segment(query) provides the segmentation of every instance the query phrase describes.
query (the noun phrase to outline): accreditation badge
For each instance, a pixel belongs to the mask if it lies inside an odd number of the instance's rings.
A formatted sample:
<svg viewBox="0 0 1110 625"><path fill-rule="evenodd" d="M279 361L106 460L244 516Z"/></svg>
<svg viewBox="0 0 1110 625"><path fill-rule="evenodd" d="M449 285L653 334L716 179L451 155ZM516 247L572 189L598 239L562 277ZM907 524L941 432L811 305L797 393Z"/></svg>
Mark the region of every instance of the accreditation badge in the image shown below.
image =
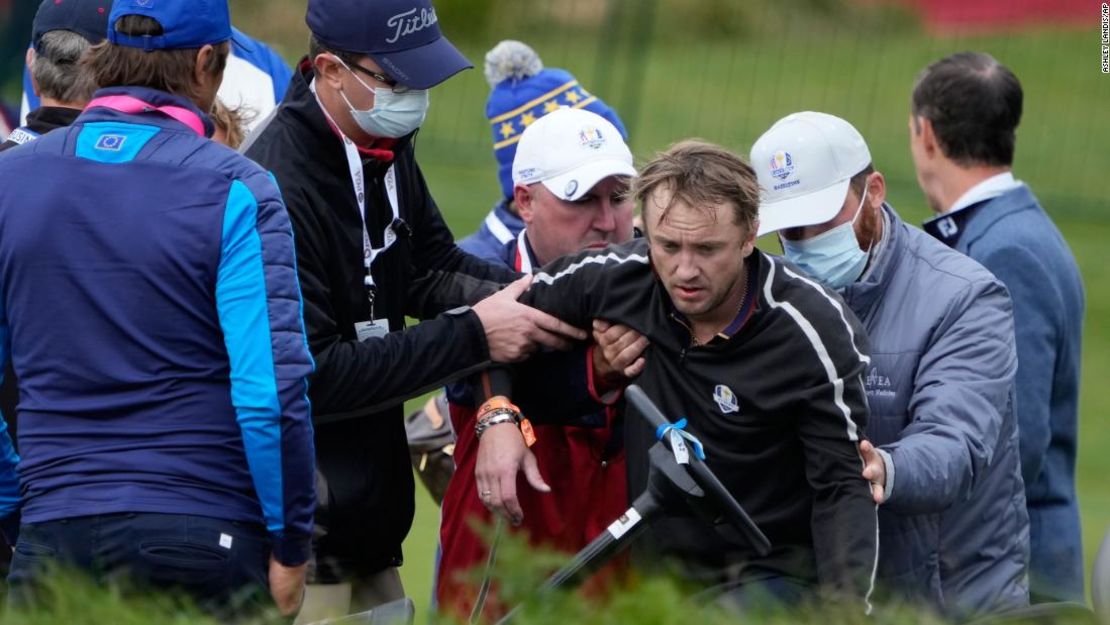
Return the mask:
<svg viewBox="0 0 1110 625"><path fill-rule="evenodd" d="M390 324L388 319L378 319L376 320L364 321L355 323L354 326L356 333L357 339L362 342L375 338L380 338L386 336L390 331Z"/></svg>

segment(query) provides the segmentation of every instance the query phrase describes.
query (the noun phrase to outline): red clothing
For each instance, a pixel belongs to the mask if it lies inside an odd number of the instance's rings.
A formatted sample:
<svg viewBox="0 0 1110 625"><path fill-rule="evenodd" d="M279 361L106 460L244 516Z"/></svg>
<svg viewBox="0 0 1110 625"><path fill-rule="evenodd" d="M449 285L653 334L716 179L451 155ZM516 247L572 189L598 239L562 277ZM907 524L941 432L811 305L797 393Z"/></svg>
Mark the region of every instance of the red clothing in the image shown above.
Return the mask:
<svg viewBox="0 0 1110 625"><path fill-rule="evenodd" d="M533 448L541 474L553 490L549 493L536 492L521 475L518 482L518 496L524 515L523 525L517 529L505 524L506 531L526 531L530 542L570 553L577 551L602 532L625 511L628 505L626 467L623 446L610 459L603 456L612 436L622 437L621 429L612 427L616 411L610 408L606 410L607 427L601 428L535 425L537 441ZM450 407L451 418L458 438L454 454L456 471L449 484L442 506L440 541L442 551L438 567L435 592L440 610L465 620L469 615L478 591L477 584L466 579L467 572L484 567L488 552L486 542L471 530L472 518L492 527L492 516L479 499L474 472L478 446L474 431L475 410L452 403ZM492 589L485 614L497 612L496 599Z"/></svg>

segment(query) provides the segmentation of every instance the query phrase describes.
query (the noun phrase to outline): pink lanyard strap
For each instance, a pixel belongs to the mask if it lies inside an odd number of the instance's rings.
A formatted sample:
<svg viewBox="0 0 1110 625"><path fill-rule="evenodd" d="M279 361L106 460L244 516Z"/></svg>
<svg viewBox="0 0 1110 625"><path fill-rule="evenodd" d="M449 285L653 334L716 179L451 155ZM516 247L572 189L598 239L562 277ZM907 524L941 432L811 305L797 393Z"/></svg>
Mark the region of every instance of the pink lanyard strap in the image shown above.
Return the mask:
<svg viewBox="0 0 1110 625"><path fill-rule="evenodd" d="M185 108L176 106L165 106L157 107L132 96L120 95L98 97L88 103L85 110L97 107L103 107L129 114L137 114L153 112L157 111L183 124L201 136L205 136L205 129L202 119L195 113Z"/></svg>

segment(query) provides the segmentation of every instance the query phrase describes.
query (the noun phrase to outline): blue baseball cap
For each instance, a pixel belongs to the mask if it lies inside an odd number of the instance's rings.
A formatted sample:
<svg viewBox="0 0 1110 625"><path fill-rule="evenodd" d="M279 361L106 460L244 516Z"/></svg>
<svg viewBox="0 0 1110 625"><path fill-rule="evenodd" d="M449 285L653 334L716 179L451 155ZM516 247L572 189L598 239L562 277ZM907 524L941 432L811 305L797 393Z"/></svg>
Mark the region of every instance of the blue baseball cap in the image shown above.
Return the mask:
<svg viewBox="0 0 1110 625"><path fill-rule="evenodd" d="M112 0L42 0L33 20L32 44L37 52L41 52L40 45L42 37L48 31L63 30L75 32L93 44L99 43L107 37L108 17L112 4Z"/></svg>
<svg viewBox="0 0 1110 625"><path fill-rule="evenodd" d="M107 38L112 44L141 48L147 51L158 50L199 48L205 45L221 43L232 39L232 30L227 0L114 0L109 19ZM142 15L156 20L163 27L163 34L158 36L131 36L114 31L118 19L128 15Z"/></svg>
<svg viewBox="0 0 1110 625"><path fill-rule="evenodd" d="M335 50L370 56L389 76L405 86L416 89L431 88L463 70L474 66L442 35L434 8L429 0L312 0L308 0L306 24L320 43Z"/></svg>

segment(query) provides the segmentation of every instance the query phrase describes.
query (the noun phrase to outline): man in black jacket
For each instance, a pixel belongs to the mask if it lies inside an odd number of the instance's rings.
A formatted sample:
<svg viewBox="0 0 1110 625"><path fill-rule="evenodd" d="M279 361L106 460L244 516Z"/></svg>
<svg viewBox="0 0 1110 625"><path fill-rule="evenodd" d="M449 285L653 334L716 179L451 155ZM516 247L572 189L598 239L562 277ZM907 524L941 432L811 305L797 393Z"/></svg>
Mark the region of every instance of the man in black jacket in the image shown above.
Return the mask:
<svg viewBox="0 0 1110 625"><path fill-rule="evenodd" d="M539 272L524 300L571 323L584 323L595 317L625 324L650 338L645 367L637 382L671 419L687 418L689 433L702 440L707 463L773 543L771 554L761 558L746 544L718 533L702 521L675 513L653 524L653 538L636 544L654 555L676 558L693 583L725 586L728 598L744 606L767 595L788 605L810 598L814 585L869 612L877 552L877 514L858 447L869 414L862 378L868 360L866 336L860 324L836 294L805 277L783 261L755 250L759 189L754 171L738 157L711 144L689 141L675 145L646 166L635 186L643 204L647 238L554 261ZM520 432L503 421L478 419L481 438L476 471L478 493L488 507L517 521L522 517L515 490L519 471L538 490L547 490ZM630 496L642 492L647 483L648 450L657 436L639 417L625 419Z"/></svg>
<svg viewBox="0 0 1110 625"><path fill-rule="evenodd" d="M319 472L326 483L318 511L314 583L333 586L310 591L301 619L311 620L328 614L311 614L317 601L343 613L345 592L339 584L351 583L350 610L363 610L403 595L397 568L402 564L401 546L414 515L414 489L403 422L402 401L492 361L509 362L524 358L539 345L561 347L586 334L515 300L529 284L528 277L466 309L459 306L477 301L517 275L510 270L485 263L460 251L430 195L414 156L413 139L428 107L428 89L471 65L441 34L429 0L391 0L368 3L351 0L309 0L306 20L312 33L310 55L302 60L281 106L248 141L244 153L274 173L288 207L295 236L307 334L317 367L309 388L314 411ZM431 319L405 331L405 315Z"/></svg>

